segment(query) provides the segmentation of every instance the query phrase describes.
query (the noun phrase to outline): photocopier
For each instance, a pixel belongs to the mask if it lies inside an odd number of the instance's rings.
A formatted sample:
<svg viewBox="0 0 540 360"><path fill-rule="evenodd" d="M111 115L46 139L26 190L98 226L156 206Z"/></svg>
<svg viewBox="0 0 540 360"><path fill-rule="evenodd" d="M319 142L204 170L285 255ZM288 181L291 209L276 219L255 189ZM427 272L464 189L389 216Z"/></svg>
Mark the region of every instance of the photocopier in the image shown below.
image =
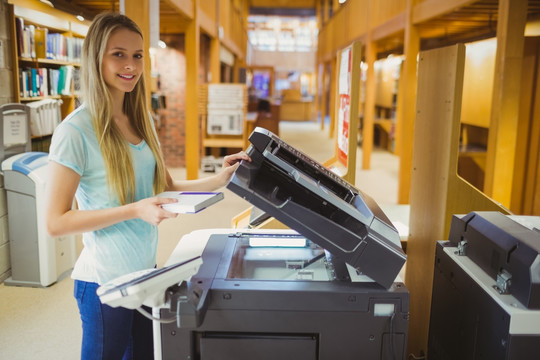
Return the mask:
<svg viewBox="0 0 540 360"><path fill-rule="evenodd" d="M435 360L452 359L531 360L540 358L540 217L507 215L497 212L478 211L463 215L454 215L451 223L449 241L437 241L435 261L430 323L428 341L428 357Z"/></svg>
<svg viewBox="0 0 540 360"><path fill-rule="evenodd" d="M161 304L153 307L155 352L157 359L236 359L292 359L296 360L405 359L409 317L409 292L398 275L407 259L401 247L399 233L376 203L369 197L306 155L263 128L255 128L249 139L251 144L247 150L252 161L242 161L227 186L229 190L245 199L261 211L287 225L291 229L226 229L218 232L206 231L205 239L197 239L193 242L206 244L201 253L185 263L195 265L184 277L162 290Z"/></svg>

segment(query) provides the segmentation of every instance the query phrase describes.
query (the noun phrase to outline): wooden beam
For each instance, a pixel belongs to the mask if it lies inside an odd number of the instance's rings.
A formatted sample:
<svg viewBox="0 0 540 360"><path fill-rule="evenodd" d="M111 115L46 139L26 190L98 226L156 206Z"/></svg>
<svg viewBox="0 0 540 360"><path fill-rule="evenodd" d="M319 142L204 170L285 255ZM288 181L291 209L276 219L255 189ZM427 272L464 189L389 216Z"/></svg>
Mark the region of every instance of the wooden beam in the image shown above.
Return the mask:
<svg viewBox="0 0 540 360"><path fill-rule="evenodd" d="M524 32L527 19L528 0L500 0L499 4L497 32L497 45L490 126L488 141L488 149L485 178L484 192L507 207L510 207L514 174L519 114L521 74L523 60Z"/></svg>
<svg viewBox="0 0 540 360"><path fill-rule="evenodd" d="M450 1L446 0L424 0L426 1L417 2L417 5L414 6L412 14L412 21L415 26L423 22L450 12L461 7L469 5L473 3L478 2L478 0L454 0Z"/></svg>
<svg viewBox="0 0 540 360"><path fill-rule="evenodd" d="M189 19L193 20L195 16L195 9L197 6L197 2L193 2L192 0L165 0L185 17Z"/></svg>
<svg viewBox="0 0 540 360"><path fill-rule="evenodd" d="M395 16L384 23L374 28L371 33L372 39L374 41L378 41L386 38L397 33L403 32L406 22L406 13L404 12Z"/></svg>
<svg viewBox="0 0 540 360"><path fill-rule="evenodd" d="M200 10L198 14L199 16L199 25L202 31L206 32L210 37L214 37L217 38L218 36L218 28L219 24L213 19L210 17L203 11L199 9Z"/></svg>
<svg viewBox="0 0 540 360"><path fill-rule="evenodd" d="M220 42L218 38L212 38L210 41L210 72L211 78L209 82L212 83L220 83L221 73L220 75L221 70L220 57L220 50L221 46Z"/></svg>
<svg viewBox="0 0 540 360"><path fill-rule="evenodd" d="M200 82L199 83L200 53L200 29L198 21L198 9L197 0L191 0L193 5L193 17L187 28L185 35L186 77L186 89L190 89L186 94L186 115L185 124L186 142L185 146L186 162L186 179L197 179L200 165L200 123L198 105L198 98Z"/></svg>
<svg viewBox="0 0 540 360"><path fill-rule="evenodd" d="M328 101L327 103L328 93L329 89L326 86L329 80L328 65L326 62L322 62L322 78L321 95L320 93L321 101L321 130L324 130L325 126L325 119L328 113Z"/></svg>
<svg viewBox="0 0 540 360"><path fill-rule="evenodd" d="M225 36L221 39L221 43L231 52L236 56L241 59L245 58L245 52L241 49L239 47L232 39L226 36Z"/></svg>
<svg viewBox="0 0 540 360"><path fill-rule="evenodd" d="M369 170L371 166L371 155L373 148L374 121L375 109L376 86L374 64L376 60L376 45L369 32L367 37L367 41L365 45L366 59L367 69L365 89L365 98L362 135L362 170Z"/></svg>
<svg viewBox="0 0 540 360"><path fill-rule="evenodd" d="M145 62L144 77L146 88L146 98L148 102L148 106L150 106L151 98L151 65L149 49L150 49L150 28L149 5L149 0L136 0L132 1L125 1L125 15L132 19L140 28L143 34L144 46L144 56Z"/></svg>
<svg viewBox="0 0 540 360"><path fill-rule="evenodd" d="M313 106L314 120L316 123L318 120L318 116L320 108L320 95L319 91L320 87L320 78L321 64L316 59L316 64L314 74L314 80L313 80L315 85L314 102Z"/></svg>
<svg viewBox="0 0 540 360"><path fill-rule="evenodd" d="M330 82L331 80L330 97L330 107L329 112L330 116L329 137L331 138L335 137L337 129L336 128L336 118L335 114L336 110L336 94L339 78L338 80L338 76L337 55L331 61L331 77Z"/></svg>
<svg viewBox="0 0 540 360"><path fill-rule="evenodd" d="M412 21L412 10L415 3L419 0L408 0L406 12L405 40L404 53L405 59L403 63L402 76L400 79L399 93L397 99L397 117L396 128L399 147L398 151L400 158L398 178L398 204L408 204L410 191L411 181L412 156L416 109L417 73L417 58L420 47L420 39L418 30Z"/></svg>

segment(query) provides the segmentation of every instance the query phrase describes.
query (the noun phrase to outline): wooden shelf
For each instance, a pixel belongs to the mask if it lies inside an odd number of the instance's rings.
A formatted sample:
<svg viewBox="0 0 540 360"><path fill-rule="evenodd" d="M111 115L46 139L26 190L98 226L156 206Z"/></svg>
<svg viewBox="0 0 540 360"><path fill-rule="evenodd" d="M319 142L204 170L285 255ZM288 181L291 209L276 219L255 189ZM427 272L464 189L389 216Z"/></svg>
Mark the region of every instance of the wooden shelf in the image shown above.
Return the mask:
<svg viewBox="0 0 540 360"><path fill-rule="evenodd" d="M68 66L68 65L76 67L80 67L80 63L60 60L49 59L39 58L35 58L19 57L18 60L23 63L25 62L40 65L53 65L64 66Z"/></svg>
<svg viewBox="0 0 540 360"><path fill-rule="evenodd" d="M77 72L80 65L77 56L84 36L89 26L90 22L81 22L71 15L49 7L38 2L23 0L11 0L9 7L11 38L15 41L12 52L13 66L13 85L15 102L25 103L48 99L61 100L60 117L64 118L75 109L78 96L73 80L65 83L69 86L63 94L34 96L20 96L28 94L22 90L23 83L21 78L34 79L34 74L45 73L42 69L46 69L47 88L41 88L42 94L47 94L50 89L50 81L54 78L51 74L56 71ZM51 56L52 50L48 48L49 40L80 39L75 41L68 41L70 50L55 56L63 59L49 59L44 56ZM31 136L33 150L47 151L50 140L50 135ZM35 34L34 40L30 40L31 34ZM39 32L38 37L38 29L47 29ZM20 46L23 42L26 43L24 47ZM72 74L74 78L78 74ZM31 92L35 93L36 88ZM32 42L35 47L31 47ZM38 86L37 91L41 90Z"/></svg>
<svg viewBox="0 0 540 360"><path fill-rule="evenodd" d="M236 148L244 148L244 142L242 138L231 138L219 137L213 138L207 137L203 139L203 146L206 147L215 147Z"/></svg>

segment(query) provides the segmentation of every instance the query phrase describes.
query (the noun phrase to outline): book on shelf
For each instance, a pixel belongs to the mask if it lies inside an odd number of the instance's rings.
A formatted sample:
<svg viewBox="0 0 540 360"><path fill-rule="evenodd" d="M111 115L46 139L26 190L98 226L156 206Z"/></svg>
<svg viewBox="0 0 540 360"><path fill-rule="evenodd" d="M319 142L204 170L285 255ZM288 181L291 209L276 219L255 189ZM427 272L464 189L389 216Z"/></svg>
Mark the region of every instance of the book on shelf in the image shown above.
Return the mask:
<svg viewBox="0 0 540 360"><path fill-rule="evenodd" d="M33 25L29 25L28 28L28 34L27 32L28 40L28 48L30 55L30 57L35 58L36 58L35 43L35 26Z"/></svg>
<svg viewBox="0 0 540 360"><path fill-rule="evenodd" d="M24 35L24 21L22 18L18 17L15 20L16 27L17 47L17 54L20 58L24 56L24 50L23 46L24 40L23 41Z"/></svg>
<svg viewBox="0 0 540 360"><path fill-rule="evenodd" d="M224 194L221 192L207 192L185 191L166 191L157 195L158 197L167 198L173 198L178 200L174 203L161 204L162 208L168 211L179 213L196 213L216 203L224 198Z"/></svg>
<svg viewBox="0 0 540 360"><path fill-rule="evenodd" d="M49 68L48 70L50 82L49 83L49 89L50 95L55 96L59 95L58 94L58 89L59 73L61 72L57 69L53 69Z"/></svg>
<svg viewBox="0 0 540 360"><path fill-rule="evenodd" d="M22 57L30 58L31 57L29 39L29 31L28 27L24 27L23 29L22 46Z"/></svg>
<svg viewBox="0 0 540 360"><path fill-rule="evenodd" d="M19 79L20 97L25 98L64 95L68 96L72 95L72 83L77 81L77 88L80 90L78 70L71 66L63 66L58 69L50 68L23 68L19 69ZM77 95L79 91L75 92Z"/></svg>
<svg viewBox="0 0 540 360"><path fill-rule="evenodd" d="M48 35L48 29L39 27L35 27L35 42L34 40L35 47L35 57L39 59L45 59L47 55L47 43L46 39Z"/></svg>
<svg viewBox="0 0 540 360"><path fill-rule="evenodd" d="M65 61L79 63L81 52L84 39L75 37L67 36L60 33L50 32L48 28L25 23L24 19L16 16L15 21L17 48L17 53L19 57L23 58L46 59L60 61Z"/></svg>
<svg viewBox="0 0 540 360"><path fill-rule="evenodd" d="M60 93L63 95L71 95L72 93L72 86L73 70L73 66L62 66L59 71L64 71L65 73L64 80L62 84L62 89Z"/></svg>
<svg viewBox="0 0 540 360"><path fill-rule="evenodd" d="M76 96L80 96L81 91L80 74L80 69L78 68L73 68L73 74L72 78L73 84L73 94Z"/></svg>

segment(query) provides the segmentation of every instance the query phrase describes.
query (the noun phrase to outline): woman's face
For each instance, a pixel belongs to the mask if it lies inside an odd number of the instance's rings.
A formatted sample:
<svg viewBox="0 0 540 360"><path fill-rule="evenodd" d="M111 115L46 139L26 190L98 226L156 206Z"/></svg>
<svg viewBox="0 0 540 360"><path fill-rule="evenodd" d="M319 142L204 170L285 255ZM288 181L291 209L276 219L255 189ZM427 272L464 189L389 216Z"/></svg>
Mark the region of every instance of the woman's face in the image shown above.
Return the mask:
<svg viewBox="0 0 540 360"><path fill-rule="evenodd" d="M128 29L122 28L113 32L109 38L102 61L102 77L112 93L117 93L122 95L133 90L144 69L143 50L143 40L139 34Z"/></svg>

